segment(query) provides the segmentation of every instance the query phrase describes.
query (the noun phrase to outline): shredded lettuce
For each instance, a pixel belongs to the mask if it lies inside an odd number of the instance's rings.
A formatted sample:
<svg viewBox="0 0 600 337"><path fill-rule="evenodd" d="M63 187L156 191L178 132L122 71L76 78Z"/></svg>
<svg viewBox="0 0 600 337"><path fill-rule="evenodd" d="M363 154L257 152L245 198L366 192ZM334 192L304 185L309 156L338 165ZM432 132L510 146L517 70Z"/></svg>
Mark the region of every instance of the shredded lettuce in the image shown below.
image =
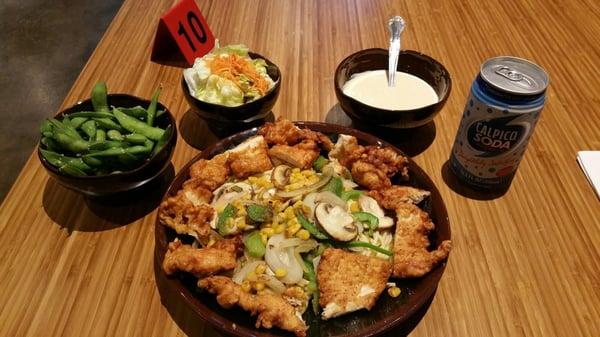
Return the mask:
<svg viewBox="0 0 600 337"><path fill-rule="evenodd" d="M209 53L201 58L197 58L192 67L184 70L183 74L189 89L191 95L202 101L227 106L238 106L261 97L261 93L253 86L252 79L242 73L235 81L212 73L209 64L214 58L229 55L235 55L246 58L254 68L258 74L266 80L268 84L268 88L272 88L274 84L273 80L267 75L267 62L263 59L250 59L248 52L249 48L242 44L222 46L217 46Z"/></svg>

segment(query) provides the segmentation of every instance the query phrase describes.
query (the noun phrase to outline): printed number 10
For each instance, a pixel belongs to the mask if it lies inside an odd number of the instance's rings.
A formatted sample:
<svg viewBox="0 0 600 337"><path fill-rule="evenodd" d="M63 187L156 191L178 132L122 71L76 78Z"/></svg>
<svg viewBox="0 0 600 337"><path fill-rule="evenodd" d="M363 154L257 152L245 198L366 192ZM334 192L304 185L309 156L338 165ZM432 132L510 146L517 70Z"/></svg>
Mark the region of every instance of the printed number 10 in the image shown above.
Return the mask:
<svg viewBox="0 0 600 337"><path fill-rule="evenodd" d="M199 19L194 12L187 12L187 23L189 28L192 32L197 41L201 44L205 43L207 39L206 32ZM181 36L182 35L184 36L193 52L196 52L197 49L184 26L180 20L177 33Z"/></svg>

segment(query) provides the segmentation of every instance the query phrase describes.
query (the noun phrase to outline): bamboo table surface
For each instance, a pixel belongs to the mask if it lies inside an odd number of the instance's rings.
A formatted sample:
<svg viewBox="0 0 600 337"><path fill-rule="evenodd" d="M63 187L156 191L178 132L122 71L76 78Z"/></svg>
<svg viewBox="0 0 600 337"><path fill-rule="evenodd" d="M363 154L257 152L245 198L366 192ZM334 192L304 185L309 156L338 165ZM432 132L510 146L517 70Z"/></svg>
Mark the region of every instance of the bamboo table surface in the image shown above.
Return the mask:
<svg viewBox="0 0 600 337"><path fill-rule="evenodd" d="M413 331L412 336L597 336L600 330L600 203L575 161L577 150L600 150L600 75L600 3L592 0L416 1L197 1L213 31L223 43L243 43L277 63L283 74L282 91L273 112L293 120L310 120L349 123L336 102L333 86L334 67L346 56L361 49L387 46L387 18L401 14L409 24L403 35L403 49L418 50L439 60L452 74L453 90L445 106L436 119L428 144L415 153L414 159L436 183L448 208L454 244L446 270L428 311ZM47 175L34 152L0 208L0 336L211 336L216 333L182 307L163 306L153 271L154 226L157 205L169 176L149 190L116 200L93 201L60 186ZM488 197L469 194L448 177L446 163L472 80L485 58L508 54L532 60L546 69L551 80L545 108L511 188L503 195ZM63 108L88 97L94 82L105 79L111 92L124 92L147 98L162 83L161 101L177 115L180 134L169 175L177 171L211 141L184 100L180 86L182 69L150 62L150 54L158 19L175 1L126 0L62 104Z"/></svg>

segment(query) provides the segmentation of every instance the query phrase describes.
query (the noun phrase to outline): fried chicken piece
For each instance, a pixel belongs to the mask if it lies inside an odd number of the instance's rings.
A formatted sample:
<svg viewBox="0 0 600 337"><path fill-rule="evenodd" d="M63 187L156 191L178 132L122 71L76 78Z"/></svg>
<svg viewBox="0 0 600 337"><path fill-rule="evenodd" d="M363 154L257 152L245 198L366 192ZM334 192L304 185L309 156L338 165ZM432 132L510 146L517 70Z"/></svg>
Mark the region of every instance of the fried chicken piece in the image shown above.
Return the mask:
<svg viewBox="0 0 600 337"><path fill-rule="evenodd" d="M315 141L309 140L303 140L303 141L293 146L285 145L274 145L268 152L273 162L282 162L302 169L306 169L310 168L319 155L320 151Z"/></svg>
<svg viewBox="0 0 600 337"><path fill-rule="evenodd" d="M195 180L200 184L211 191L213 191L224 183L228 178L231 173L228 163L228 152L214 156L211 160L201 159L194 163L189 170L190 177Z"/></svg>
<svg viewBox="0 0 600 337"><path fill-rule="evenodd" d="M447 258L452 246L450 240L443 241L437 249L432 251L428 250L430 243L428 237L428 233L434 229L434 225L427 213L415 205L410 203L406 203L398 206L396 210L397 220L393 251L394 252L392 276L401 278L420 277L426 274L434 268L438 263Z"/></svg>
<svg viewBox="0 0 600 337"><path fill-rule="evenodd" d="M342 134L338 138L338 139L333 148L329 153L329 158L335 158L339 160L348 157L348 154L357 150L359 146L356 137Z"/></svg>
<svg viewBox="0 0 600 337"><path fill-rule="evenodd" d="M213 195L211 191L205 188L205 185L201 178L193 178L187 180L183 183L182 188L183 194L188 201L194 205L197 206L210 203Z"/></svg>
<svg viewBox="0 0 600 337"><path fill-rule="evenodd" d="M327 248L322 255L317 270L317 277L320 294L319 303L323 309L322 318L327 319L365 308L369 310L374 306L378 298L384 289L391 272L391 263L382 259L349 252L339 249Z"/></svg>
<svg viewBox="0 0 600 337"><path fill-rule="evenodd" d="M258 134L263 136L269 145L288 145L292 146L304 140L313 140L316 144L321 145L329 152L334 146L330 138L322 133L308 129L300 129L290 121L279 117L275 123L267 123L259 129Z"/></svg>
<svg viewBox="0 0 600 337"><path fill-rule="evenodd" d="M309 129L301 129L301 138L303 141L308 140L313 141L317 144L323 147L325 150L330 151L333 149L334 145L330 138L324 134L320 132L311 130Z"/></svg>
<svg viewBox="0 0 600 337"><path fill-rule="evenodd" d="M372 146L365 146L359 145L356 137L345 135L341 135L335 145L329 156L338 160L340 164L346 167L350 170L355 181L360 185L368 189L373 190L383 189L391 186L391 178L399 173L402 179L408 178L408 159L395 151L391 148L387 147Z"/></svg>
<svg viewBox="0 0 600 337"><path fill-rule="evenodd" d="M423 190L408 186L395 185L385 189L369 191L369 195L375 199L382 208L389 210L395 210L403 204L406 203L410 203L417 204L421 202L430 195L430 191Z"/></svg>
<svg viewBox="0 0 600 337"><path fill-rule="evenodd" d="M238 237L234 237L236 238L217 241L213 246L204 248L194 248L189 245L185 245L177 239L169 244L163 262L163 269L167 275L172 275L178 271L182 271L190 273L197 277L203 277L215 274L223 271L232 270L236 267L236 257L242 245L242 240Z"/></svg>
<svg viewBox="0 0 600 337"><path fill-rule="evenodd" d="M259 129L258 134L264 136L264 138L269 145L283 145L281 144L289 145L293 145L297 143L301 140L302 134L301 130L290 121L279 117L275 123L266 123Z"/></svg>
<svg viewBox="0 0 600 337"><path fill-rule="evenodd" d="M252 315L258 315L256 323L256 328L264 327L268 329L275 326L285 330L293 332L297 337L304 337L308 328L304 322L297 316L294 308L280 296L268 293L254 295L243 291L241 287L233 282L230 278L222 276L213 276L199 280L198 286L208 291L213 294L217 294L217 302L223 307L227 309L232 307L237 304L243 309L251 312Z"/></svg>
<svg viewBox="0 0 600 337"><path fill-rule="evenodd" d="M210 222L216 214L213 208L206 204L195 205L185 194L192 194L200 200L198 196L188 186L188 190L183 189L177 192L176 196L170 197L162 203L159 208L159 219L162 224L172 228L179 234L185 234L193 236L200 239L208 236L210 231Z"/></svg>
<svg viewBox="0 0 600 337"><path fill-rule="evenodd" d="M352 176L356 183L365 188L370 190L374 190L387 188L391 186L391 181L389 177L385 174L385 171L379 169L371 163L360 160L353 163L351 167L351 172Z"/></svg>
<svg viewBox="0 0 600 337"><path fill-rule="evenodd" d="M272 168L272 164L268 154L268 147L265 139L261 136L255 136L245 141L233 149L229 150L229 163L234 175L240 179L244 179L254 174L266 171Z"/></svg>

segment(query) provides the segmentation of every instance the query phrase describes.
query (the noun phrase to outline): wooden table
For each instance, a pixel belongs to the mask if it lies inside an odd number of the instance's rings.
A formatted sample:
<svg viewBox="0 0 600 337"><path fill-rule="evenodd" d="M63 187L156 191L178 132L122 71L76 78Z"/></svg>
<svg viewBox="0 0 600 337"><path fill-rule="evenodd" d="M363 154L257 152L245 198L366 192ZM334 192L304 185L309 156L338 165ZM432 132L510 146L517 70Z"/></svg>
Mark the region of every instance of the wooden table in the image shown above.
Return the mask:
<svg viewBox="0 0 600 337"><path fill-rule="evenodd" d="M435 119L435 137L415 158L437 185L446 202L452 226L454 246L449 263L430 308L412 336L597 336L600 330L600 203L575 161L577 150L600 150L600 7L596 0L415 1L214 1L198 1L211 27L223 43L244 43L278 64L283 74L282 91L273 112L291 119L349 123L337 105L332 83L335 67L346 56L365 47L387 47L387 18L400 13L409 24L403 35L403 47L429 54L444 64L452 75L454 87L445 107ZM154 276L153 261L155 208L165 186L114 201L91 201L55 183L45 172L34 153L28 161L0 209L0 336L183 336L212 336L215 332L182 308L168 312L161 303ZM471 195L455 185L444 169L472 80L485 59L502 54L524 57L542 65L551 76L547 105L509 192L493 198ZM150 52L158 19L175 1L126 0L63 103L62 108L88 97L95 81L105 79L111 92L125 92L148 98L159 84L163 85L161 101L177 115L180 138L172 161L174 173L195 155L209 140L199 134L180 87L181 69L150 62Z"/></svg>

